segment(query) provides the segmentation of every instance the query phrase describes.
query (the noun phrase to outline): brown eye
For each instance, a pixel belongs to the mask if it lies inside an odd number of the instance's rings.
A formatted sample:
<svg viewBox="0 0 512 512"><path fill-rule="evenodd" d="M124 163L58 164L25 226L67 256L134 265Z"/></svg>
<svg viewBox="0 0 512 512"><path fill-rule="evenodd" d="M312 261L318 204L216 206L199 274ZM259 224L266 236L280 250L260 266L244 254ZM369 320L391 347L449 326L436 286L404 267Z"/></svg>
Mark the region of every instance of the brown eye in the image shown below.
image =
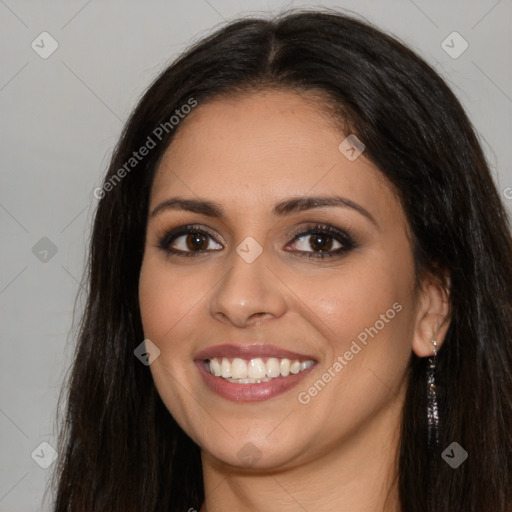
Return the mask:
<svg viewBox="0 0 512 512"><path fill-rule="evenodd" d="M193 233L195 234L186 235L185 242L186 248L192 251L197 250L206 250L208 246L208 240L206 236L200 233Z"/></svg>
<svg viewBox="0 0 512 512"><path fill-rule="evenodd" d="M317 257L321 258L333 256L338 256L344 254L356 246L349 234L328 225L319 225L296 234L292 242L288 247L292 247L299 252L306 253L308 257L312 258Z"/></svg>
<svg viewBox="0 0 512 512"><path fill-rule="evenodd" d="M309 248L316 252L326 252L330 251L334 249L338 249L343 246L339 242L334 240L333 236L323 233L314 233L316 234L311 234L297 238L298 243L296 242L295 244L300 251L307 252ZM335 243L338 246L333 247Z"/></svg>
<svg viewBox="0 0 512 512"><path fill-rule="evenodd" d="M314 250L322 252L330 251L332 248L334 240L333 240L332 236L322 233L318 233L318 234L310 236L309 240L309 244Z"/></svg>
<svg viewBox="0 0 512 512"><path fill-rule="evenodd" d="M192 226L184 226L171 231L160 240L158 246L170 254L189 256L194 256L209 251L215 251L223 248L217 243L211 234L202 228L195 228ZM212 241L218 246L212 248Z"/></svg>

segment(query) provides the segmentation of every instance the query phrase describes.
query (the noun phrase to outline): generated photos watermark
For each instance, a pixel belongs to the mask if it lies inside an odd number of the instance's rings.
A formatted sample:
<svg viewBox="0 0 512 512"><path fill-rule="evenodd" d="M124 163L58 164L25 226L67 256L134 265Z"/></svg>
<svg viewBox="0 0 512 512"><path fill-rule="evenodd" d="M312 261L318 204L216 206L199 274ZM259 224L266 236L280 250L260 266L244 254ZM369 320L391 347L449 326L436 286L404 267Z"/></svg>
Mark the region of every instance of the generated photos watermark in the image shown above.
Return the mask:
<svg viewBox="0 0 512 512"><path fill-rule="evenodd" d="M298 394L298 400L302 405L306 405L336 377L348 364L368 343L368 338L373 338L404 308L400 303L396 302L384 313L380 314L379 319L371 326L366 328L358 334L357 339L352 341L350 348L341 355L337 356L335 361L321 376L315 383L306 390L302 391Z"/></svg>
<svg viewBox="0 0 512 512"><path fill-rule="evenodd" d="M96 199L100 200L118 184L128 174L157 146L157 144L163 140L164 136L174 130L178 125L192 110L199 103L192 96L187 102L176 109L174 114L168 120L158 125L147 138L145 142L137 151L133 151L132 156L111 176L104 182L102 186L94 189L93 194Z"/></svg>
<svg viewBox="0 0 512 512"><path fill-rule="evenodd" d="M452 442L442 453L441 456L446 463L452 467L452 469L456 469L465 462L468 457L468 453L461 445L456 442Z"/></svg>
<svg viewBox="0 0 512 512"><path fill-rule="evenodd" d="M350 134L339 144L338 149L349 161L354 161L365 151L366 147L360 139L354 134Z"/></svg>
<svg viewBox="0 0 512 512"><path fill-rule="evenodd" d="M134 351L135 357L146 366L150 366L160 355L161 352L158 346L149 339L145 339L143 342L138 345Z"/></svg>

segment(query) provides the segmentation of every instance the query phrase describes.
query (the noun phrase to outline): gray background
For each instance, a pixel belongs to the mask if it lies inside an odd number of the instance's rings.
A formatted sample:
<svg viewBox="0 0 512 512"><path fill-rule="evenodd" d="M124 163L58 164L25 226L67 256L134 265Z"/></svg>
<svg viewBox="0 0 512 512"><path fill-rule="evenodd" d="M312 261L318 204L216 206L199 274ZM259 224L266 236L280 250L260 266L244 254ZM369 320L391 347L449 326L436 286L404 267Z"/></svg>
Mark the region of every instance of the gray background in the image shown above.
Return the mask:
<svg viewBox="0 0 512 512"><path fill-rule="evenodd" d="M218 25L239 15L278 11L286 7L323 5L353 10L384 29L393 32L423 56L445 77L468 111L477 129L507 208L512 211L511 127L512 121L511 19L512 0L433 0L343 0L327 2L271 1L258 0L124 1L93 0L49 2L0 0L0 38L3 50L0 77L1 134L0 141L2 160L0 196L0 222L2 231L0 289L1 332L0 401L1 456L0 461L0 512L49 510L48 500L42 504L45 487L54 465L44 470L34 460L47 461L50 453L42 441L56 447L55 409L59 392L73 349L73 308L83 270L85 250L96 201L92 192L100 183L123 124L136 101L158 72L189 44L213 30ZM440 44L454 31L458 31L470 46L457 59L447 54ZM31 47L32 40L47 52L50 40L38 36L46 30L58 43L58 49L45 60ZM448 39L453 52L460 49L461 41Z"/></svg>

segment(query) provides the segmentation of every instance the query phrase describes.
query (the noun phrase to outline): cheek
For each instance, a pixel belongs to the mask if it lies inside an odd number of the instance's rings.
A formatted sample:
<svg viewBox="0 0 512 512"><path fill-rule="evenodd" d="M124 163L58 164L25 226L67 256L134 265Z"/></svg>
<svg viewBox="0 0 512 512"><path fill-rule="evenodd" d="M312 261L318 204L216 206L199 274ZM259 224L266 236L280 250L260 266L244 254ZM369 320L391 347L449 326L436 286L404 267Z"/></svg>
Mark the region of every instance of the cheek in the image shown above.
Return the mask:
<svg viewBox="0 0 512 512"><path fill-rule="evenodd" d="M150 255L144 258L139 280L139 300L142 324L145 338L149 339L159 347L161 353L149 367L158 392L169 411L184 430L192 434L195 426L202 419L190 409L189 397L194 393L190 386L191 376L196 369L190 357L192 341L187 334L193 334L197 328L197 322L194 318L194 309L204 294L199 287L194 286L196 279L189 273L181 279L179 271L170 271L169 266L156 255Z"/></svg>
<svg viewBox="0 0 512 512"><path fill-rule="evenodd" d="M349 349L353 340L360 340L364 347L364 342L373 339L381 339L380 346L389 343L397 350L407 345L407 337L404 331L409 332L412 312L411 293L413 278L412 260L406 255L396 261L388 257L379 250L367 257L358 258L327 273L306 280L298 277L293 284L293 288L297 295L312 313L311 321L315 322L330 341L331 349L338 355ZM404 332L404 336L398 336L398 332Z"/></svg>
<svg viewBox="0 0 512 512"><path fill-rule="evenodd" d="M357 423L363 417L383 407L399 390L403 382L410 357L414 320L414 310L411 291L414 283L414 270L412 257L405 251L400 258L391 258L379 250L367 257L357 259L327 276L309 282L298 280L294 289L311 311L309 317L326 340L325 361L315 376L311 376L304 390L303 402L310 400L310 404L320 415L328 413L341 422Z"/></svg>
<svg viewBox="0 0 512 512"><path fill-rule="evenodd" d="M149 257L143 262L139 282L139 300L142 324L145 338L151 340L160 350L159 356L150 367L159 391L164 389L160 384L167 380L165 387L165 393L172 393L180 382L185 382L186 375L193 370L193 363L190 355L193 350L193 340L191 336L197 328L197 320L193 317L199 304L201 293L197 292L198 287L194 286L194 277L189 274L186 279L179 279L179 273L170 271L165 261L161 262L158 257Z"/></svg>
<svg viewBox="0 0 512 512"><path fill-rule="evenodd" d="M157 255L150 255L144 259L139 280L139 300L142 322L145 336L160 345L167 346L176 330L189 320L194 309L204 292L204 288L194 274L190 272L180 277L180 270L171 271L165 261L160 261Z"/></svg>

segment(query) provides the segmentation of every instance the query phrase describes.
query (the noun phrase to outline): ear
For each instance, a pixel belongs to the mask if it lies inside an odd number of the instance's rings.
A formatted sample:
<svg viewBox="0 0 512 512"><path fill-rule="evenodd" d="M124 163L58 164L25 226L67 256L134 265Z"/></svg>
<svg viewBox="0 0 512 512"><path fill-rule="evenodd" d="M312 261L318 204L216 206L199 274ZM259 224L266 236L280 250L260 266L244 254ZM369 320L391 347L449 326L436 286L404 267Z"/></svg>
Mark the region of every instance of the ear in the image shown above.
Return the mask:
<svg viewBox="0 0 512 512"><path fill-rule="evenodd" d="M446 274L443 280L429 273L422 281L418 294L416 304L416 315L414 333L412 343L412 350L419 357L427 357L434 354L434 348L433 340L437 341L437 350L441 347L444 341L450 322L451 307L450 302L450 278Z"/></svg>

